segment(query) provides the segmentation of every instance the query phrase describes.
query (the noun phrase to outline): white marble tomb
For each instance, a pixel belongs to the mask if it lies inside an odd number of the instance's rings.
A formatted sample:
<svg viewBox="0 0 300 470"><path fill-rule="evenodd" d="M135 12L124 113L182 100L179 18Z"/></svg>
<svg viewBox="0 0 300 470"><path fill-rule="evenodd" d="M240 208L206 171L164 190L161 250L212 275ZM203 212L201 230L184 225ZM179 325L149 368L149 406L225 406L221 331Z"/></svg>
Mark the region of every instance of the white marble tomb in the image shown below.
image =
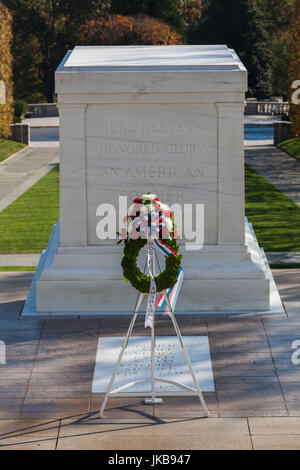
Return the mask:
<svg viewBox="0 0 300 470"><path fill-rule="evenodd" d="M176 311L184 314L232 312L267 311L270 306L270 282L263 257L254 237L250 244L245 237L243 119L245 92L247 88L247 71L233 50L220 46L109 46L77 47L67 53L55 74L60 120L60 221L55 230L36 279L36 310L40 313L62 313L78 315L131 313L137 292L123 280L121 266L122 246L116 244L116 240L99 240L96 235L97 216L96 209L100 203L118 204L119 195L126 195L131 199L148 191L156 192L165 203L199 203L205 206L205 245L201 251L188 251L181 245L185 278L178 300Z"/></svg>

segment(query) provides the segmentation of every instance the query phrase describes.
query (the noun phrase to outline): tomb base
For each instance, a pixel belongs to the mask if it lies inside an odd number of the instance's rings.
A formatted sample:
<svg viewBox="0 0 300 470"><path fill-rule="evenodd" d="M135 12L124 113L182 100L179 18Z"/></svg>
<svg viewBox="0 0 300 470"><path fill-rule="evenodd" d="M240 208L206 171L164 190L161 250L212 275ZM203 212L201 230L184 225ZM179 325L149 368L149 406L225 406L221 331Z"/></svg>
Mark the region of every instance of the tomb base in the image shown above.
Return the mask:
<svg viewBox="0 0 300 470"><path fill-rule="evenodd" d="M48 315L53 316L69 315L80 316L131 315L137 292L122 279L122 269L120 265L122 254L122 245L75 247L59 247L59 223L54 227L47 250L42 254L23 312L23 316L37 315L41 316ZM246 246L209 245L198 251L185 251L183 244L180 250L183 255L184 280L176 306L176 314L190 315L205 314L220 314L277 311L284 311L279 296L263 251L259 247L252 226L246 221L245 225L246 235ZM145 263L146 251L140 255L141 268ZM160 266L163 267L163 259L159 259Z"/></svg>

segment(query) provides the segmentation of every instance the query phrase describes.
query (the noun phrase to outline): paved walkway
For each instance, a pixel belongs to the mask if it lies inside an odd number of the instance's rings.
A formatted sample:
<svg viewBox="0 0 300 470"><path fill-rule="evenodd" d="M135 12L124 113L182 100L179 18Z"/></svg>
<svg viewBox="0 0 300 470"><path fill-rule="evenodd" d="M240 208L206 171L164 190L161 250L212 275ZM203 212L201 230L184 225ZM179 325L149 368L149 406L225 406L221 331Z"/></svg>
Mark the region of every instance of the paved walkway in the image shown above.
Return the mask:
<svg viewBox="0 0 300 470"><path fill-rule="evenodd" d="M183 335L206 335L209 339L216 392L204 393L212 418L204 419L197 397L166 397L162 405L147 406L137 397L113 398L109 401L104 420L97 417L103 395L92 393L92 379L99 336L123 336L129 323L129 319L43 320L17 320L32 278L32 273L0 273L0 339L6 343L6 365L0 365L0 449L185 449L300 449L300 364L292 360L292 354L296 352L295 341L300 341L300 270L281 270L273 273L286 309L287 314L245 315L222 318L178 319ZM174 335L173 329L167 316L158 320L156 335ZM144 329L142 316L134 330L134 336L149 336L149 329Z"/></svg>
<svg viewBox="0 0 300 470"><path fill-rule="evenodd" d="M245 160L248 165L263 176L291 199L298 204L300 204L300 163L294 158L288 155L272 145L268 146L254 146L245 148Z"/></svg>
<svg viewBox="0 0 300 470"><path fill-rule="evenodd" d="M285 263L291 263L296 264L294 263L300 264L300 252L268 252L270 253L266 253L267 259L270 264Z"/></svg>
<svg viewBox="0 0 300 470"><path fill-rule="evenodd" d="M31 254L4 254L0 255L0 267L8 267L27 266L25 267L33 266L37 266L40 257L40 253L33 254L29 253Z"/></svg>
<svg viewBox="0 0 300 470"><path fill-rule="evenodd" d="M0 165L0 211L4 209L28 189L36 182L53 168L59 161L59 148L39 148L27 147L14 155L3 161Z"/></svg>

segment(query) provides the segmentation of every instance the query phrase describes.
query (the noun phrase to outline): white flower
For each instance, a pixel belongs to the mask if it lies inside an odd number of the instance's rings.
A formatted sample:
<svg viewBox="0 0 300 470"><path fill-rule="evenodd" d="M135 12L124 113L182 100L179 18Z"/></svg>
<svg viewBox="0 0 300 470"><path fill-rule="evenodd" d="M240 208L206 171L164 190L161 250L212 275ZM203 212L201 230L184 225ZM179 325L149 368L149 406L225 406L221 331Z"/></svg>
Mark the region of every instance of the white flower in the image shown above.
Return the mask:
<svg viewBox="0 0 300 470"><path fill-rule="evenodd" d="M173 227L173 223L171 219L167 217L165 217L165 223L166 227L170 233L171 232L172 232Z"/></svg>
<svg viewBox="0 0 300 470"><path fill-rule="evenodd" d="M157 197L156 194L143 194L142 197L144 200L153 200Z"/></svg>
<svg viewBox="0 0 300 470"><path fill-rule="evenodd" d="M142 205L141 206L140 211L140 215L143 216L149 213L148 212L148 211L146 206Z"/></svg>
<svg viewBox="0 0 300 470"><path fill-rule="evenodd" d="M134 228L132 220L128 225L128 233L130 234L133 230Z"/></svg>
<svg viewBox="0 0 300 470"><path fill-rule="evenodd" d="M132 216L136 216L138 211L140 211L140 208L143 206L140 204L135 203L131 205L128 210L128 215Z"/></svg>
<svg viewBox="0 0 300 470"><path fill-rule="evenodd" d="M170 209L168 205L166 204L161 203L160 205L160 209L164 211L169 211Z"/></svg>

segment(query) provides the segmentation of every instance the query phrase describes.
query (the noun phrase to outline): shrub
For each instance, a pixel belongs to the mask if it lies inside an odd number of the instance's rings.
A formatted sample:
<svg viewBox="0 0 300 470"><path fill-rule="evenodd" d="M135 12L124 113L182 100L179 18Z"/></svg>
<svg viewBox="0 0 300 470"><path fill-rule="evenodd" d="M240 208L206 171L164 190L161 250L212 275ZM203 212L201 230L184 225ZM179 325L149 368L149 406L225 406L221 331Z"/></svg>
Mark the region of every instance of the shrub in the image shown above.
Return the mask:
<svg viewBox="0 0 300 470"><path fill-rule="evenodd" d="M205 7L203 10L203 21L195 31L189 36L189 42L196 44L225 44L229 47L234 49L249 72L248 78L249 90L249 95L257 97L259 99L271 97L272 89L271 63L272 59L270 49L270 37L266 30L263 16L256 0L214 0L205 3Z"/></svg>
<svg viewBox="0 0 300 470"><path fill-rule="evenodd" d="M13 93L12 70L12 63L11 46L12 34L11 29L12 17L8 9L0 2L0 80L4 81L6 89L6 103L3 105L0 104L0 137L9 137L11 133L10 126L13 119Z"/></svg>
<svg viewBox="0 0 300 470"><path fill-rule="evenodd" d="M132 16L114 15L100 18L96 20L90 21L81 27L79 31L79 40L81 43L98 45L163 45L182 44L182 37L168 25L162 21L145 15Z"/></svg>
<svg viewBox="0 0 300 470"><path fill-rule="evenodd" d="M22 118L24 115L28 110L28 106L26 102L22 100L16 100L14 103L14 122L21 122Z"/></svg>

